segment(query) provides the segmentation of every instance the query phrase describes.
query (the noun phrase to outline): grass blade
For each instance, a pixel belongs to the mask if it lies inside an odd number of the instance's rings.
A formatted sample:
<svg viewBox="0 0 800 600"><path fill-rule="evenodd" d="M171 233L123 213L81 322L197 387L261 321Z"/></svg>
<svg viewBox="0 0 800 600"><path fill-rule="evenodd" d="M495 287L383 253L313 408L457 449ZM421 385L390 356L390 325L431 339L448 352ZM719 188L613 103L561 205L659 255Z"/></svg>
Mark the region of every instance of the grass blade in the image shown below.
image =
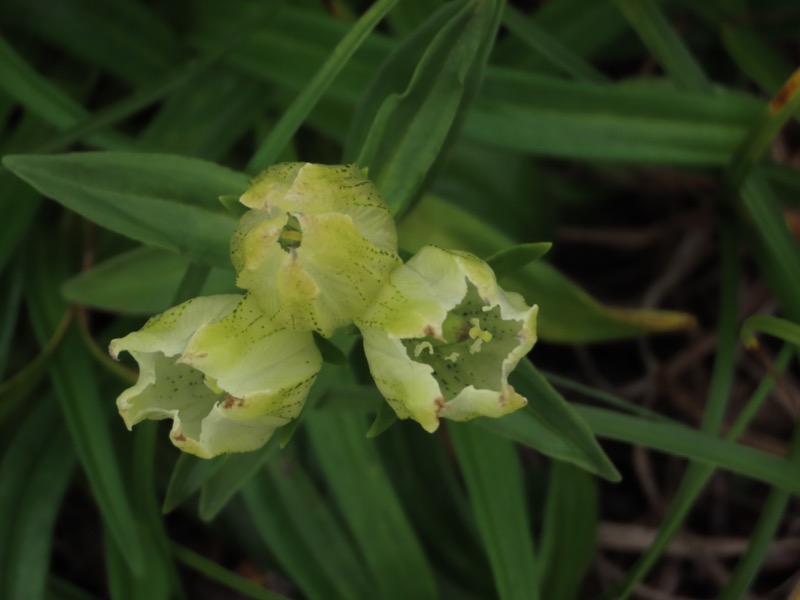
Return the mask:
<svg viewBox="0 0 800 600"><path fill-rule="evenodd" d="M366 566L376 580L375 595L388 600L411 598L429 599L438 597L433 575L424 553L381 464L373 444L366 439L366 422L358 415L332 411L321 413L310 411L305 420L313 448L338 505L341 509L361 553Z"/></svg>
<svg viewBox="0 0 800 600"><path fill-rule="evenodd" d="M287 110L283 114L268 136L262 143L248 163L246 168L247 172L256 172L277 161L281 153L292 137L341 70L373 30L397 2L397 0L377 0L348 31L342 40L337 45L324 65L320 68Z"/></svg>
<svg viewBox="0 0 800 600"><path fill-rule="evenodd" d="M63 429L57 429L49 439L45 438L43 445L38 431L39 443L36 450L37 458L26 477L20 500L20 509L13 519L14 538L2 583L5 592L1 595L9 600L33 600L45 597L55 523L63 498L73 474L76 460L67 432Z"/></svg>
<svg viewBox="0 0 800 600"><path fill-rule="evenodd" d="M115 256L67 280L61 288L65 298L76 303L112 312L139 315L150 315L161 312L174 305L174 299L182 275L191 264L190 260L177 254L157 248L145 246ZM208 295L240 292L234 282L232 266L226 269L213 268L198 295Z"/></svg>
<svg viewBox="0 0 800 600"><path fill-rule="evenodd" d="M723 420L734 379L735 357L738 310L738 249L733 236L732 228L728 226L722 231L721 248L722 259L719 308L718 340L708 399L700 430L712 437L718 435ZM669 511L650 546L625 577L620 594L621 599L628 598L654 565L685 520L691 507L713 472L713 466L692 462L687 469L676 494L671 503Z"/></svg>
<svg viewBox="0 0 800 600"><path fill-rule="evenodd" d="M43 77L12 48L4 38L0 37L0 88L46 122L60 129L65 129L82 120L89 118L89 113L79 104ZM89 137L89 142L106 149L121 149L130 148L131 144L121 135L114 133L100 133Z"/></svg>
<svg viewBox="0 0 800 600"><path fill-rule="evenodd" d="M513 443L469 425L452 424L448 428L465 481L480 533L489 557L497 591L501 600L533 600L540 597L537 564L534 552L531 529L526 508L527 503L524 491L523 478Z"/></svg>
<svg viewBox="0 0 800 600"><path fill-rule="evenodd" d="M526 445L554 458L568 462L611 481L620 481L620 475L597 442L588 426L574 409L549 384L528 360L522 360L510 378L513 387L528 399L528 405L523 409L499 419L477 419L475 423L494 433Z"/></svg>
<svg viewBox="0 0 800 600"><path fill-rule="evenodd" d="M61 345L53 358L50 373L76 453L89 481L93 494L111 538L126 558L126 562L134 572L141 572L145 562L145 555L130 502L120 474L125 472L116 456L106 418L113 403L102 403L89 358L84 352L79 332L73 327L65 336ZM58 289L61 282L60 270L65 266L53 257L64 259L64 254L52 251L47 243L40 239L31 244L33 259L29 268L28 305L37 335L42 342L49 339L66 307L51 290Z"/></svg>
<svg viewBox="0 0 800 600"><path fill-rule="evenodd" d="M391 94L382 98L356 163L369 169L369 175L394 214L401 214L409 207L457 131L482 81L484 68L494 41L503 5L495 1L471 2L467 3L439 30L422 56L403 92ZM384 70L377 78L394 78L393 74Z"/></svg>
<svg viewBox="0 0 800 600"><path fill-rule="evenodd" d="M709 93L712 85L699 65L670 25L654 0L616 0L616 5L627 19L652 54L674 81L682 88Z"/></svg>
<svg viewBox="0 0 800 600"><path fill-rule="evenodd" d="M577 54L573 52L571 48L552 36L532 19L526 18L525 15L511 5L506 5L504 9L503 24L509 31L520 39L543 59L565 73L579 81L598 83L608 83L608 78Z"/></svg>
<svg viewBox="0 0 800 600"><path fill-rule="evenodd" d="M786 81L781 88L753 122L746 137L738 147L725 173L725 180L731 189L737 190L742 186L756 164L770 146L775 136L785 124L800 108L800 67Z"/></svg>
<svg viewBox="0 0 800 600"><path fill-rule="evenodd" d="M106 70L122 80L134 85L149 80L154 73L162 73L181 60L183 52L175 35L160 18L145 5L121 0L79 0L60 4L57 11L44 1L6 0L3 7L3 20L41 40L46 44L83 59Z"/></svg>
<svg viewBox="0 0 800 600"><path fill-rule="evenodd" d="M767 556L769 545L775 536L778 530L792 495L784 490L772 489L761 510L760 517L750 538L750 542L746 551L737 564L728 583L719 596L720 600L734 600L745 597L746 593L757 573L759 567ZM796 466L800 465L800 429L796 429L787 454L787 459Z"/></svg>
<svg viewBox="0 0 800 600"><path fill-rule="evenodd" d="M280 460L270 461L266 469L252 478L242 490L242 495L253 525L266 545L272 552L281 566L291 575L298 586L312 600L345 600L369 596L375 585L367 579L367 574L350 539L335 518L326 501L318 492L301 464L292 459L286 460L285 454Z"/></svg>
<svg viewBox="0 0 800 600"><path fill-rule="evenodd" d="M597 436L642 446L689 459L763 482L796 494L800 493L800 481L796 476L796 468L788 461L760 451L714 437L686 426L664 422L654 422L604 409L582 405L575 405L576 411L586 421Z"/></svg>
<svg viewBox="0 0 800 600"><path fill-rule="evenodd" d="M542 520L541 546L539 563L542 580L542 597L552 600L571 600L578 597L582 580L595 558L598 517L598 501L597 486L593 477L584 471L560 461L551 461L544 514Z"/></svg>
<svg viewBox="0 0 800 600"><path fill-rule="evenodd" d="M172 155L113 153L76 153L57 156L20 155L4 157L3 162L8 168L41 192L102 226L142 242L188 256L198 262L226 267L230 264L229 241L237 222L217 200L220 195L243 192L248 185L245 177L226 168L202 160ZM182 223L180 228L175 228L174 223Z"/></svg>

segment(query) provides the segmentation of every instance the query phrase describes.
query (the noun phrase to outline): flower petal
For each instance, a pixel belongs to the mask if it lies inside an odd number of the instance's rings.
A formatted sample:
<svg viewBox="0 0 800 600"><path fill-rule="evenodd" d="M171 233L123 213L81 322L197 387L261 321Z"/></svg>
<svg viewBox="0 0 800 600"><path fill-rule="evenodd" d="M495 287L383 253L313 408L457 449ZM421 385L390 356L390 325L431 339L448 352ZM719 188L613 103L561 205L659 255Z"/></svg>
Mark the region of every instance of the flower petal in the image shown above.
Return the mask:
<svg viewBox="0 0 800 600"><path fill-rule="evenodd" d="M322 363L311 333L286 330L286 322L266 318L248 297L231 295L193 299L153 318L140 330L112 342L110 352L115 358L122 351L129 351L139 364L140 374L135 385L121 393L117 401L120 412L128 428L143 420L170 418L174 421L170 436L174 444L183 450L204 458L209 458L225 452L242 452L258 449L267 441L274 431L299 413L306 395Z"/></svg>
<svg viewBox="0 0 800 600"><path fill-rule="evenodd" d="M382 329L361 328L364 345L373 378L382 394L399 418L404 419L411 418L417 421L429 432L435 431L439 426L438 413L444 401L438 384L432 373L432 368L425 364L409 360L405 349L399 339L391 337Z"/></svg>
<svg viewBox="0 0 800 600"><path fill-rule="evenodd" d="M364 336L365 350L376 383L400 418L414 417L428 432L437 428L439 417L465 421L478 416L498 417L522 407L527 401L508 384L508 375L533 346L536 339L535 326L538 307L527 307L520 295L506 292L499 287L490 266L473 255L426 246L407 263L393 272L390 281L378 295L373 305L356 321Z"/></svg>
<svg viewBox="0 0 800 600"><path fill-rule="evenodd" d="M336 328L346 325L367 308L392 271L401 262L396 252L396 230L389 211L379 198L373 185L353 166L333 166L289 163L269 168L256 179L240 201L254 209L243 216L231 242L232 261L238 273L237 284L255 296L262 311L272 316L283 310L291 327L300 330L315 330L328 337Z"/></svg>
<svg viewBox="0 0 800 600"><path fill-rule="evenodd" d="M229 315L219 321L202 326L189 343L180 361L205 374L226 394L219 408L227 418L240 420L272 416L287 421L298 416L308 392L322 366L322 359L310 331L295 331L287 328L285 323L270 319L261 312L253 296L249 294Z"/></svg>

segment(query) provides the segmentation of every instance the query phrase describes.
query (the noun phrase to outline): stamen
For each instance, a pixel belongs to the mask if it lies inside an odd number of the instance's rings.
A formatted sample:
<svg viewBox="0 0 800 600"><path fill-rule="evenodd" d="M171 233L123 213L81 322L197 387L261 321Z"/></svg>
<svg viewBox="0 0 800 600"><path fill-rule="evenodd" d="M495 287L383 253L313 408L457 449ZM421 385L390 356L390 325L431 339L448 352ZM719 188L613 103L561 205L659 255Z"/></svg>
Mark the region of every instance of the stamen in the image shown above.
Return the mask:
<svg viewBox="0 0 800 600"><path fill-rule="evenodd" d="M431 343L427 341L423 341L416 346L414 350L414 356L419 357L422 352L427 349L432 356L434 352L433 347Z"/></svg>
<svg viewBox="0 0 800 600"><path fill-rule="evenodd" d="M475 353L480 351L482 342L490 342L494 336L488 331L482 330L480 326L480 318L473 318L469 320L473 326L468 333L469 337L475 341L470 347L470 352Z"/></svg>

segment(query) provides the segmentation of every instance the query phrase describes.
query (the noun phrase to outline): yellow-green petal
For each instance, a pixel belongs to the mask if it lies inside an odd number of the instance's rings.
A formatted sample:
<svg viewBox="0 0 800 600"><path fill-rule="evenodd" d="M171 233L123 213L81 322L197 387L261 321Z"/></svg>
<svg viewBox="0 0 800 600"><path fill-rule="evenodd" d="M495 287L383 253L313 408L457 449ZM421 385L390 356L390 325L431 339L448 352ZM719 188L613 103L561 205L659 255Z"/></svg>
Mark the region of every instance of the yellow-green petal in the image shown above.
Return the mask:
<svg viewBox="0 0 800 600"><path fill-rule="evenodd" d="M499 287L490 266L473 255L426 246L407 263L396 270L373 304L356 322L363 332L365 350L376 384L400 418L414 418L428 431L435 430L441 417L462 421L480 416L499 417L525 406L526 400L508 384L508 375L534 345L537 306L528 307L520 295L506 292Z"/></svg>
<svg viewBox="0 0 800 600"><path fill-rule="evenodd" d="M367 308L394 268L400 264L396 246L396 230L390 214L370 181L354 166L332 166L303 163L287 163L271 167L257 177L240 201L252 209L243 216L231 242L232 260L237 271L237 285L255 295L261 310L268 314L282 312L292 328L314 330L329 337L336 328L346 325Z"/></svg>
<svg viewBox="0 0 800 600"><path fill-rule="evenodd" d="M219 321L202 326L191 339L179 362L190 366L213 380L214 386L224 390L226 396L219 409L229 418L243 421L270 415L287 421L298 416L308 392L322 366L322 359L310 331L297 331L287 328L285 323L271 319L261 312L252 296L248 296L228 315Z"/></svg>
<svg viewBox="0 0 800 600"><path fill-rule="evenodd" d="M135 385L121 393L117 401L118 408L128 428L145 419L173 419L170 439L178 448L204 458L228 452L242 452L258 449L268 440L275 430L297 415L322 362L310 332L288 331L285 321L268 318L259 311L252 300L236 294L193 299L151 319L142 329L112 342L110 352L116 358L121 351L128 351L139 364L140 374Z"/></svg>

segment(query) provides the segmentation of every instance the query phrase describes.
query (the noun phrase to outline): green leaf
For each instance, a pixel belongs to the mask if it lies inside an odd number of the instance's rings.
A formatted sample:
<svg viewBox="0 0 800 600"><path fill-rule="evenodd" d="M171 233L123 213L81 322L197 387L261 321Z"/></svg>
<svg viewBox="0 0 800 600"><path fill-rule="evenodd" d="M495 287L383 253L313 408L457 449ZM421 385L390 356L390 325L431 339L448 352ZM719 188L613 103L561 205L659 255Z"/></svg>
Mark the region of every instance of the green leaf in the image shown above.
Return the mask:
<svg viewBox="0 0 800 600"><path fill-rule="evenodd" d="M724 175L724 180L732 190L737 190L742 187L754 167L772 144L776 135L785 124L800 108L800 67L785 82L781 88L751 123L747 135L738 146L734 155Z"/></svg>
<svg viewBox="0 0 800 600"><path fill-rule="evenodd" d="M796 277L800 270L800 247L789 228L778 201L771 187L760 173L756 172L747 177L741 191L741 207L744 213L744 217L751 226L753 231L748 240L749 244L764 275L785 314L794 321L800 321L800 277Z"/></svg>
<svg viewBox="0 0 800 600"><path fill-rule="evenodd" d="M4 598L21 600L44 597L51 557L55 525L62 502L76 465L75 454L71 446L68 434L64 429L58 429L52 437L44 442L40 439L36 449L37 461L25 475L26 479L20 504L20 509L13 519L15 536L4 576ZM12 521L5 515L6 522Z"/></svg>
<svg viewBox="0 0 800 600"><path fill-rule="evenodd" d="M526 509L528 503L525 495L522 473L513 443L469 425L461 425L453 423L448 428L465 481L480 533L489 557L497 591L501 600L533 600L540 597L537 562L534 553L531 529Z"/></svg>
<svg viewBox="0 0 800 600"><path fill-rule="evenodd" d="M33 405L4 451L0 467L0 510L4 525L0 530L0 594L3 598L16 599L43 598L50 558L54 521L75 466L75 456L65 432L59 425L58 407L50 396L43 396Z"/></svg>
<svg viewBox="0 0 800 600"><path fill-rule="evenodd" d="M530 16L530 20L578 57L589 58L597 56L623 39L628 43L624 36L628 28L627 24L612 2L597 2L593 0L561 0L537 5ZM540 72L549 68L553 60L537 55L532 55L526 46L531 45L509 35L505 40L499 40L496 55L496 64L513 66L527 72ZM522 5L522 9L527 9L528 5Z"/></svg>
<svg viewBox="0 0 800 600"><path fill-rule="evenodd" d="M767 315L755 315L746 319L741 328L740 337L742 341L748 348L758 347L758 342L754 335L757 333L765 333L791 343L800 347L800 325L787 320Z"/></svg>
<svg viewBox="0 0 800 600"><path fill-rule="evenodd" d="M369 168L369 175L394 214L401 214L416 197L455 134L481 83L485 64L494 41L502 10L502 3L488 0L468 2L438 31L418 63L404 92L387 95L375 114L368 134L361 149L357 163ZM383 70L377 77L393 77L393 73Z"/></svg>
<svg viewBox="0 0 800 600"><path fill-rule="evenodd" d="M682 88L708 93L712 89L711 84L701 68L667 20L655 0L616 0L616 4L647 47L675 82Z"/></svg>
<svg viewBox="0 0 800 600"><path fill-rule="evenodd" d="M145 147L156 147L163 152L187 154L209 160L221 160L241 138L247 135L254 122L263 114L266 85L250 76L230 69L226 66L212 66L204 76L193 79L169 95L160 106L158 111L138 137L138 141ZM238 205L238 194L234 198Z"/></svg>
<svg viewBox="0 0 800 600"><path fill-rule="evenodd" d="M228 169L202 160L170 155L113 153L77 153L57 156L18 155L4 157L3 162L10 170L44 194L102 226L147 244L159 247L184 255L201 263L222 266L229 265L229 240L237 223L218 202L219 195L241 192L247 187L246 178Z"/></svg>
<svg viewBox="0 0 800 600"><path fill-rule="evenodd" d="M336 77L373 30L398 0L376 0L356 23L352 25L344 37L335 47L328 58L281 117L268 136L261 144L247 165L246 170L253 172L263 169L277 161L283 150L316 104Z"/></svg>
<svg viewBox="0 0 800 600"><path fill-rule="evenodd" d="M363 81L361 88L353 89L356 95L366 86L366 91L360 95L355 117L350 125L345 142L344 159L347 162L355 161L362 151L376 116L387 98L401 95L411 79L418 64L435 37L463 8L463 2L447 2L430 13L424 21L400 44L383 48L383 53L373 46L372 53L380 56L382 61L376 75Z"/></svg>
<svg viewBox="0 0 800 600"><path fill-rule="evenodd" d="M551 461L549 465L550 474L547 482L546 501L541 528L540 571L542 579L542 596L550 600L571 600L578 597L583 578L594 561L596 554L596 540L598 521L598 495L596 482L591 475L564 462Z"/></svg>
<svg viewBox="0 0 800 600"><path fill-rule="evenodd" d="M0 36L0 88L34 114L59 129L66 129L81 121L89 118L89 113L78 103L56 86L40 75ZM91 143L105 149L129 149L132 144L121 135L114 133L98 133L88 138Z"/></svg>
<svg viewBox="0 0 800 600"><path fill-rule="evenodd" d="M374 583L369 577L347 533L336 519L328 501L319 493L300 462L284 454L269 461L266 469L257 473L243 489L243 496L252 525L280 564L310 600L346 600L369 597L375 592Z"/></svg>
<svg viewBox="0 0 800 600"><path fill-rule="evenodd" d="M127 2L123 0L76 0L59 4L57 10L44 0L7 0L3 7L3 20L31 34L48 44L103 68L128 83L135 84L148 80L156 73L161 73L180 60L183 53L174 34L161 19L144 4Z"/></svg>
<svg viewBox="0 0 800 600"><path fill-rule="evenodd" d="M730 579L720 595L720 600L735 600L746 596L746 592L757 575L759 568L766 559L773 541L777 534L793 496L784 490L772 489L770 493L760 510L760 514L755 528L751 535L747 550L740 559ZM800 428L796 427L787 454L787 459L797 467L800 463Z"/></svg>
<svg viewBox="0 0 800 600"><path fill-rule="evenodd" d="M518 37L541 58L548 63L577 80L598 83L608 83L608 78L590 64L586 62L567 45L554 37L544 28L512 6L506 4L503 16L503 23L511 33Z"/></svg>
<svg viewBox="0 0 800 600"><path fill-rule="evenodd" d="M778 92L783 83L792 72L792 65L776 48L768 44L766 40L750 29L723 22L720 31L721 39L725 48L740 70L744 73L763 90L770 94Z"/></svg>
<svg viewBox="0 0 800 600"><path fill-rule="evenodd" d="M314 10L295 3L287 3L283 9L254 35L232 51L229 60L233 66L274 85L282 90L296 93L301 91L319 70L349 30L347 20L333 18L324 10ZM322 104L341 109L352 108L375 75L393 45L386 36L373 32L345 65L322 99ZM197 3L189 39L193 45L204 48L223 31L227 31L257 6L247 2L230 2L223 6L213 2ZM346 113L347 120L335 127L342 132L352 116Z"/></svg>
<svg viewBox="0 0 800 600"><path fill-rule="evenodd" d="M279 442L279 436L273 436L262 449L252 452L226 455L223 468L214 469L208 472L202 486L199 507L199 516L205 521L212 521L216 516L250 479L277 449Z"/></svg>
<svg viewBox="0 0 800 600"><path fill-rule="evenodd" d="M314 332L314 341L324 361L333 365L344 366L348 364L348 360L346 355L342 351L334 342Z"/></svg>
<svg viewBox="0 0 800 600"><path fill-rule="evenodd" d="M512 275L530 263L536 261L547 253L552 248L552 243L548 242L534 243L522 244L498 251L485 260L494 271L497 278L500 279L506 276Z"/></svg>
<svg viewBox="0 0 800 600"><path fill-rule="evenodd" d="M388 600L414 598L432 599L438 597L430 565L381 464L374 446L364 435L365 423L360 416L336 411L308 412L305 423L325 477L349 527L366 567L377 582L372 595Z"/></svg>
<svg viewBox="0 0 800 600"><path fill-rule="evenodd" d="M515 389L528 399L528 405L519 411L498 419L478 419L474 421L483 428L533 448L551 457L571 463L611 481L617 482L622 478L595 439L591 430L576 411L550 385L528 360L522 360L509 379Z"/></svg>
<svg viewBox="0 0 800 600"><path fill-rule="evenodd" d="M394 424L397 419L396 414L386 402L382 401L378 406L378 411L375 418L366 435L369 440L379 436Z"/></svg>
<svg viewBox="0 0 800 600"><path fill-rule="evenodd" d="M608 85L569 82L549 77L532 75L509 69L488 70L482 93L464 126L464 135L471 140L495 147L538 155L605 162L613 161L640 164L725 165L744 136L750 120L758 111L758 102L742 94L722 91L714 95L671 89L662 82Z"/></svg>
<svg viewBox="0 0 800 600"><path fill-rule="evenodd" d="M122 480L123 469L116 455L106 417L114 403L101 401L93 366L84 350L78 331L74 327L68 331L53 358L50 373L71 439L111 539L126 558L126 565L135 572L142 570L145 564L145 553L131 505ZM66 307L54 292L62 282L66 254L49 252L49 245L57 246L63 239L45 241L42 236L30 243L32 258L28 271L28 307L40 344L48 339L57 326Z"/></svg>
<svg viewBox="0 0 800 600"><path fill-rule="evenodd" d="M150 315L161 312L174 305L174 298L183 275L191 263L188 259L171 252L151 247L140 247L113 257L67 280L62 287L63 295L70 301L108 311L127 314ZM213 268L199 295L209 295L238 292L234 282L234 276L231 269Z"/></svg>
<svg viewBox="0 0 800 600"><path fill-rule="evenodd" d="M708 395L701 425L702 431L711 436L718 435L724 419L734 380L739 278L738 250L731 226L725 223L720 236L721 270L718 310L717 347ZM712 467L692 460L689 465L673 498L664 520L653 541L628 572L620 585L619 598L624 599L631 595L666 549L669 543L687 516L692 505L711 476Z"/></svg>
<svg viewBox="0 0 800 600"><path fill-rule="evenodd" d="M576 411L599 437L617 440L636 445L640 445L666 453L687 458L757 480L796 494L800 493L800 481L797 477L796 467L793 463L764 452L721 439L680 424L665 422L656 422L617 413L613 411L576 404Z"/></svg>
<svg viewBox="0 0 800 600"><path fill-rule="evenodd" d="M519 273L501 281L504 288L521 293L529 304L538 304L540 308L538 319L537 333L542 340L563 342L593 342L631 337L650 332L671 331L691 328L696 323L691 315L676 312L610 308L599 303L544 261L538 261L527 266ZM399 224L400 246L412 252L427 244L469 251L479 256L489 256L513 245L513 241L503 233L455 205L434 196L427 196Z"/></svg>
<svg viewBox="0 0 800 600"><path fill-rule="evenodd" d="M17 248L29 234L30 228L36 217L41 203L37 193L23 182L15 178L3 169L0 173L0 185L4 191L0 198L0 212L4 217L0 222L0 271L4 268Z"/></svg>
<svg viewBox="0 0 800 600"><path fill-rule="evenodd" d="M217 471L224 467L228 455L223 455L208 459L200 459L194 456L181 452L176 462L171 475L162 508L162 513L169 513L183 503L193 494L202 488L203 484Z"/></svg>

